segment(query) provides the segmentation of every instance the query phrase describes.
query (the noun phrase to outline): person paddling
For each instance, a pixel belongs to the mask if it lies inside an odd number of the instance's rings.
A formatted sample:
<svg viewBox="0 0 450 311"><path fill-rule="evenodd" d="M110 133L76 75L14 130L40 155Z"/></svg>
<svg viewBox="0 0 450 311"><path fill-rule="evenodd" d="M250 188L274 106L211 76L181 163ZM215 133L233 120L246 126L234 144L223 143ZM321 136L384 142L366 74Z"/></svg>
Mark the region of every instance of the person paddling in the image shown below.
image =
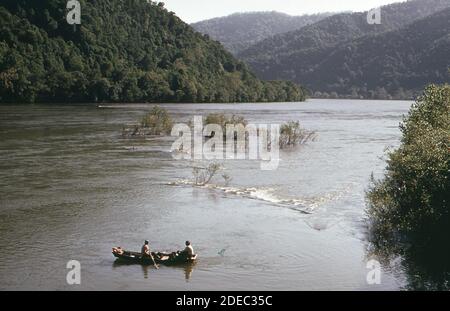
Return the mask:
<svg viewBox="0 0 450 311"><path fill-rule="evenodd" d="M144 243L144 244L141 249L141 252L143 256L143 258L150 258L152 260L153 264L156 269L159 269L159 267L156 263L152 255L150 248L149 242L147 239Z"/></svg>
<svg viewBox="0 0 450 311"><path fill-rule="evenodd" d="M187 259L191 259L194 255L194 250L192 246L190 241L186 241L185 244L186 246L182 253L185 255Z"/></svg>

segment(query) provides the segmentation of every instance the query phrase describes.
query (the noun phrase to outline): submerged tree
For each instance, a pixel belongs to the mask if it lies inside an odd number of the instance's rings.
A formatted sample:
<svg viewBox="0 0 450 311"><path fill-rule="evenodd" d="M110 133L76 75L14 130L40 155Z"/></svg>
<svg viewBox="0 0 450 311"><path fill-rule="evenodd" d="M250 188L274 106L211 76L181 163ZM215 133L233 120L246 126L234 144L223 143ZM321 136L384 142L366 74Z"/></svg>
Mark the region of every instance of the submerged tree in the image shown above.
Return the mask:
<svg viewBox="0 0 450 311"><path fill-rule="evenodd" d="M245 126L249 123L248 122L243 116L240 116L233 114L230 116L223 113L214 113L207 115L205 119L205 124L216 124L220 126L225 130L227 125L237 125L241 124L241 125Z"/></svg>
<svg viewBox="0 0 450 311"><path fill-rule="evenodd" d="M292 147L304 144L310 140L313 140L315 137L315 132L309 132L302 128L299 121L289 121L281 126L280 131L280 148L283 149L288 147Z"/></svg>
<svg viewBox="0 0 450 311"><path fill-rule="evenodd" d="M173 126L173 122L171 117L167 111L167 110L156 105L141 121L141 126L144 128L149 130L149 135L155 135L170 134Z"/></svg>
<svg viewBox="0 0 450 311"><path fill-rule="evenodd" d="M194 184L197 186L204 186L210 183L214 176L220 171L222 167L219 163L213 162L214 163L210 163L207 167L193 167Z"/></svg>
<svg viewBox="0 0 450 311"><path fill-rule="evenodd" d="M124 127L121 134L125 137L131 137L151 135L154 136L162 135L166 135L170 134L173 126L173 121L169 113L165 109L158 106L154 106L152 110L143 117L139 123L129 125Z"/></svg>

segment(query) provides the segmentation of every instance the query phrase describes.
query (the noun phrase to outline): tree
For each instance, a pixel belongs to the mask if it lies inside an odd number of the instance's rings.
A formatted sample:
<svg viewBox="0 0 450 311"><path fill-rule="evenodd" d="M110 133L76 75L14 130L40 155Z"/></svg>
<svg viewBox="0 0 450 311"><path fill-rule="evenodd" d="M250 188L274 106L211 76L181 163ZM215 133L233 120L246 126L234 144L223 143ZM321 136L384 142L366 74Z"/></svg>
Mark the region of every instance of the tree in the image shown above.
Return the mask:
<svg viewBox="0 0 450 311"><path fill-rule="evenodd" d="M449 242L450 232L450 98L450 85L440 86L430 85L412 108L400 128L402 132L401 146L388 154L388 158L385 176L382 180L373 180L372 185L367 194L368 204L368 214L371 220L374 237L377 241L394 240L399 237L405 237L420 244L425 244Z"/></svg>
<svg viewBox="0 0 450 311"><path fill-rule="evenodd" d="M406 276L406 289L415 290L450 290L450 115L450 85L440 86L430 85L412 108L400 128L402 132L401 144L399 148L388 153L386 172L381 180L375 180L372 176L372 183L367 195L368 207L367 212L370 228L368 251L370 256L375 256L385 265L392 264L400 268Z"/></svg>

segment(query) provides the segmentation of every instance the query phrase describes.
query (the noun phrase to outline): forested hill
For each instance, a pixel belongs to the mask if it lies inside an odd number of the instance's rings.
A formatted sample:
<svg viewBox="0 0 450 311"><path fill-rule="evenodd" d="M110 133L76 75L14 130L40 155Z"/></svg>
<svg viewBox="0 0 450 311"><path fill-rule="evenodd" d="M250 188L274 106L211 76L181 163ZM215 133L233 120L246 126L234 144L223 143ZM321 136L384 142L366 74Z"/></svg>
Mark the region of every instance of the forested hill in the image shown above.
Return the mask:
<svg viewBox="0 0 450 311"><path fill-rule="evenodd" d="M307 25L313 24L333 14L334 13L323 13L311 15L293 16L273 11L271 12L262 12L236 13L228 16L211 19L192 24L195 29L200 32L208 35L215 40L220 42L230 51L234 54L236 54L248 48L254 44L267 38L278 34L300 29Z"/></svg>
<svg viewBox="0 0 450 311"><path fill-rule="evenodd" d="M156 3L145 0L81 0L81 24L75 28L66 22L66 0L0 0L0 103L14 102L224 102L259 101L296 101L305 99L301 89L290 82L262 82L249 71L245 64L237 60L218 43L202 35L163 7L163 3Z"/></svg>
<svg viewBox="0 0 450 311"><path fill-rule="evenodd" d="M434 31L432 26L422 29L404 28L415 22L450 7L450 0L414 0L381 7L381 25L369 25L366 19L367 13L347 13L334 15L297 31L281 34L264 40L239 54L238 57L246 61L259 77L266 79L288 79L292 81L303 81L305 86L311 90L356 97L379 97L404 93L408 95L424 86L416 81L433 78L427 82L439 82L447 70L446 66L438 68L448 56L438 60L429 60L427 72L437 71L437 75L415 71L419 66L407 70L404 64L427 64L426 53L422 53L422 45L417 46L414 37L417 33L406 33L408 29L422 33L426 31ZM398 42L385 41L397 36L373 37L377 35L400 30L405 39ZM395 46L395 51L390 49L389 55L385 53L385 45ZM439 48L445 48L445 37L439 44ZM375 73L371 71L375 62L378 67ZM378 42L364 46L364 42L369 43L371 39ZM436 50L435 56L443 55ZM434 34L430 33L430 38L435 38ZM360 40L366 36L368 41ZM412 79L405 79L409 75ZM401 56L409 59L398 58ZM365 85L366 80L370 81ZM384 68L388 69L380 72Z"/></svg>
<svg viewBox="0 0 450 311"><path fill-rule="evenodd" d="M400 99L411 98L419 92L423 87L431 82L439 84L448 83L450 79L450 8L417 21L398 30L364 37L355 41L350 45L340 46L330 53L308 78L308 82L312 85L320 85L322 89L340 94L347 94L355 98L364 97L385 99L391 97Z"/></svg>

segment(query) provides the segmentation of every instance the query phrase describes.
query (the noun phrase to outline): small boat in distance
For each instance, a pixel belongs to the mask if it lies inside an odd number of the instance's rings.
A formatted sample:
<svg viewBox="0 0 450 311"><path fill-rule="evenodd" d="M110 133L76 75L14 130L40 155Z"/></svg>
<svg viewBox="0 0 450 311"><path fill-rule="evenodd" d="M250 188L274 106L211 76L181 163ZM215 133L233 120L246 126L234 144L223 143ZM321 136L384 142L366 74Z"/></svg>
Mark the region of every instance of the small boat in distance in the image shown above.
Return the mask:
<svg viewBox="0 0 450 311"><path fill-rule="evenodd" d="M175 265L190 264L195 263L198 257L197 254L189 258L182 252L179 251L171 253L152 252L152 255L156 263L168 266L171 265ZM112 254L120 261L132 264L149 265L153 265L153 262L151 258L143 256L141 252L136 252L126 251L119 247L115 247L117 248L113 248Z"/></svg>

